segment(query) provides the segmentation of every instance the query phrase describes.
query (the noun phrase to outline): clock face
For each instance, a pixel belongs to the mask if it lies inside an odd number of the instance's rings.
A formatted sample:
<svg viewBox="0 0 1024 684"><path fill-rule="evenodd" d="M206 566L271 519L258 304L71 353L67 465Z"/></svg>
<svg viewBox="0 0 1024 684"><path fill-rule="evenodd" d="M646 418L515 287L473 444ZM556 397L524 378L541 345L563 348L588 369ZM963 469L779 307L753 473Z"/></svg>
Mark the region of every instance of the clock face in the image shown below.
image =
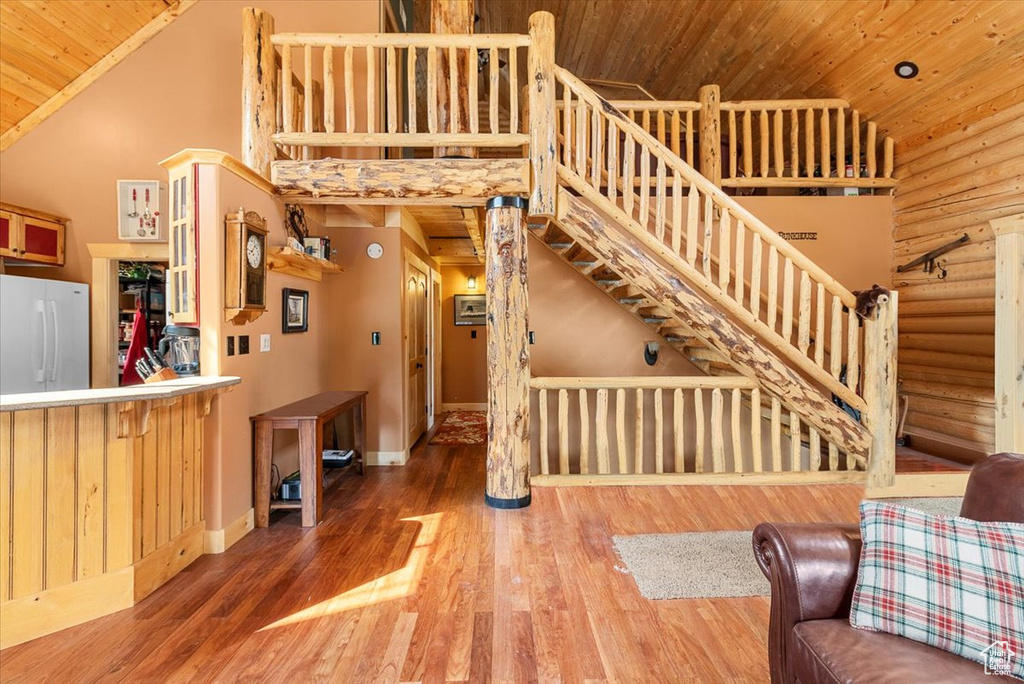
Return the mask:
<svg viewBox="0 0 1024 684"><path fill-rule="evenodd" d="M252 233L248 238L246 248L246 255L249 266L254 269L260 266L262 258L262 245L258 236Z"/></svg>

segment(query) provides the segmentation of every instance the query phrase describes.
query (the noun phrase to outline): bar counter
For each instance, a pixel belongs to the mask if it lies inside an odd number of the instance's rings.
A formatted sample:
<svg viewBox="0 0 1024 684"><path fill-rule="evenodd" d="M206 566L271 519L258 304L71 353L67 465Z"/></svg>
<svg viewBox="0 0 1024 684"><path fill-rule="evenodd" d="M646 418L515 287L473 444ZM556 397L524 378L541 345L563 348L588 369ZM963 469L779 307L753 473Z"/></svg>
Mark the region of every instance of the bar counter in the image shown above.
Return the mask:
<svg viewBox="0 0 1024 684"><path fill-rule="evenodd" d="M0 649L132 606L158 588L203 553L203 423L216 396L241 382L238 377L195 377L131 387L0 395L0 548L10 552L0 555Z"/></svg>

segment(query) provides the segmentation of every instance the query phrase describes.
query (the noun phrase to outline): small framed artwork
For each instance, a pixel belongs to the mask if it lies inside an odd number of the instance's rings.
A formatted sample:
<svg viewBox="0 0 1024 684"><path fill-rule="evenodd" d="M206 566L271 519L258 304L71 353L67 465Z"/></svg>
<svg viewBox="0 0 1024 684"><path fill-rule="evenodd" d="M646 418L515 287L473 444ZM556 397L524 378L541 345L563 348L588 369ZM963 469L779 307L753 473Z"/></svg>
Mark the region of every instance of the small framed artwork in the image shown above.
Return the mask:
<svg viewBox="0 0 1024 684"><path fill-rule="evenodd" d="M283 288L282 333L291 333L306 332L308 328L308 307L309 295L308 291L288 288Z"/></svg>
<svg viewBox="0 0 1024 684"><path fill-rule="evenodd" d="M486 325L486 295L482 294L473 294L471 295L454 295L454 325L461 326Z"/></svg>
<svg viewBox="0 0 1024 684"><path fill-rule="evenodd" d="M166 185L159 181L133 180L117 180L118 198L118 228L119 238L124 241L167 241L167 236L163 229L164 223L161 217L167 203Z"/></svg>

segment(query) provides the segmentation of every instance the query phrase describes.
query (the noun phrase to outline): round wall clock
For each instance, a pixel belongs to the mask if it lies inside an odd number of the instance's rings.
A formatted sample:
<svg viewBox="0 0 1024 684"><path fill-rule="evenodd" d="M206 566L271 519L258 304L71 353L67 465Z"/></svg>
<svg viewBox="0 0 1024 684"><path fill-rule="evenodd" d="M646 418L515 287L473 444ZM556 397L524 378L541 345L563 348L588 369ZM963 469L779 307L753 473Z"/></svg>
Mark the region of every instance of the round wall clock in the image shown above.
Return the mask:
<svg viewBox="0 0 1024 684"><path fill-rule="evenodd" d="M383 247L378 243L374 242L374 243L369 244L366 251L368 256L373 259L379 259L383 254Z"/></svg>

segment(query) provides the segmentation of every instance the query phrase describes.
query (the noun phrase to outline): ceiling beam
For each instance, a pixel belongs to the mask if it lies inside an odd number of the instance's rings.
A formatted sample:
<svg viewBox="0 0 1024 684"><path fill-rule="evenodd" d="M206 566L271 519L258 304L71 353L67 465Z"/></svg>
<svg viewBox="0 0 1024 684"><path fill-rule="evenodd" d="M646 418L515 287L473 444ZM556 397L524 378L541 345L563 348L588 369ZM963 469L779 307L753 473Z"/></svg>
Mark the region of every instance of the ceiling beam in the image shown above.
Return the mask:
<svg viewBox="0 0 1024 684"><path fill-rule="evenodd" d="M71 82L52 96L19 122L0 135L0 152L5 151L18 140L39 125L95 81L130 55L196 4L199 0L176 0L167 8Z"/></svg>

